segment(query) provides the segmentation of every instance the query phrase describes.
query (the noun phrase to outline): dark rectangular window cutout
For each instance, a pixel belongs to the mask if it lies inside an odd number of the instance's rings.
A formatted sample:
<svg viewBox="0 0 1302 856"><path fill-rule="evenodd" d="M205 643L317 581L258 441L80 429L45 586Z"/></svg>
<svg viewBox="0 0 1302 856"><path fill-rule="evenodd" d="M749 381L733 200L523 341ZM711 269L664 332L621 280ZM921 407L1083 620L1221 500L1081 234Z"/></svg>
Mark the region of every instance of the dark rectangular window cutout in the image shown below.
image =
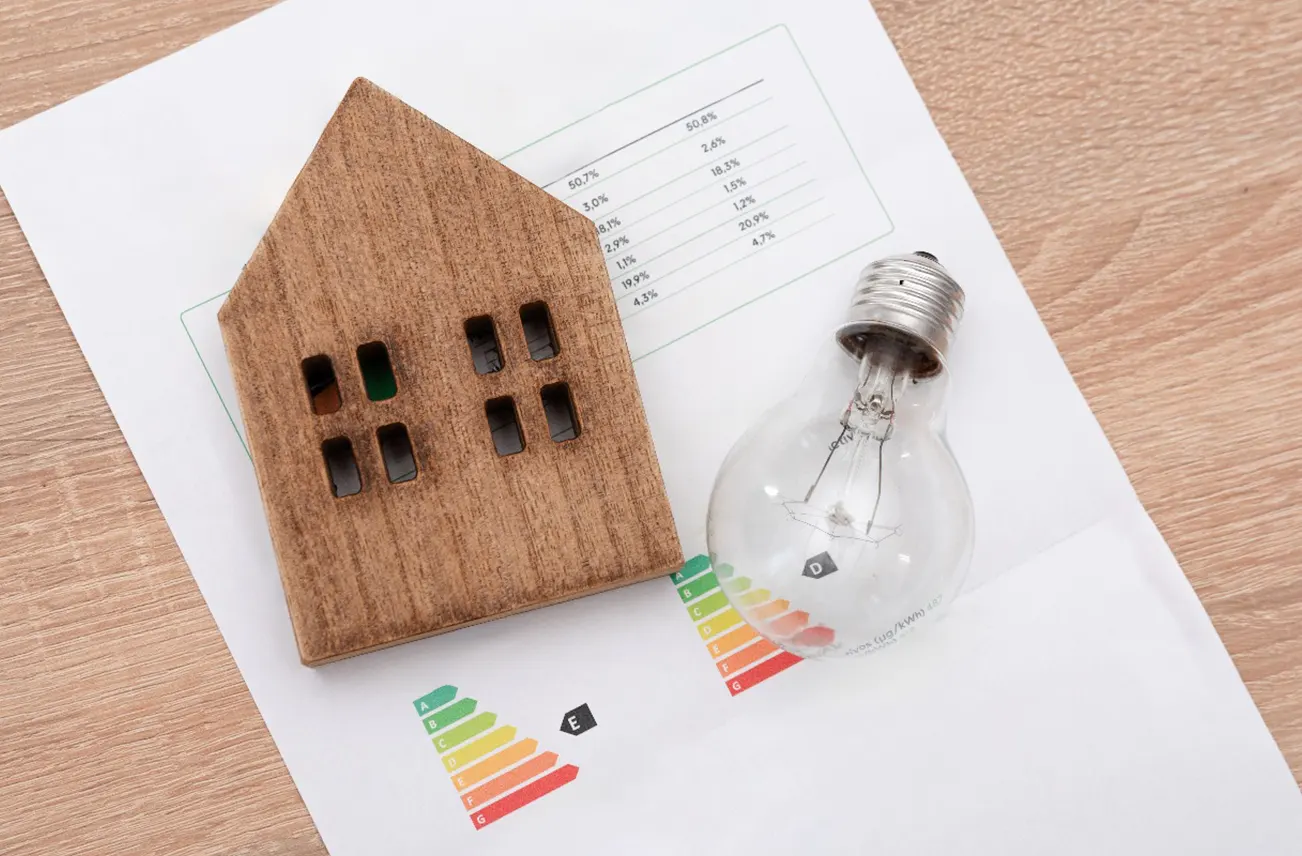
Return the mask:
<svg viewBox="0 0 1302 856"><path fill-rule="evenodd" d="M496 452L500 456L513 455L524 450L524 441L520 428L517 414L513 399L509 397L500 397L489 400L484 406L490 431Z"/></svg>
<svg viewBox="0 0 1302 856"><path fill-rule="evenodd" d="M389 482L398 483L415 480L417 474L417 467L409 434L405 426L400 423L393 423L377 429L377 437Z"/></svg>
<svg viewBox="0 0 1302 856"><path fill-rule="evenodd" d="M577 438L580 433L580 427L575 414L568 384L563 382L545 385L541 391L542 402L552 441L563 442Z"/></svg>
<svg viewBox="0 0 1302 856"><path fill-rule="evenodd" d="M361 490L361 478L350 439L342 436L326 440L321 446L334 497L344 497L358 494Z"/></svg>
<svg viewBox="0 0 1302 856"><path fill-rule="evenodd" d="M397 392L397 385L388 350L384 343L376 341L358 346L357 357L368 399L372 401L380 401L393 398Z"/></svg>
<svg viewBox="0 0 1302 856"><path fill-rule="evenodd" d="M493 321L491 316L485 315L467 319L464 324L465 335L469 346L475 370L479 374L490 374L500 371L503 367L504 363Z"/></svg>
<svg viewBox="0 0 1302 856"><path fill-rule="evenodd" d="M559 350L548 307L544 302L539 301L522 306L520 310L521 321L531 358L536 361L549 359L555 356Z"/></svg>
<svg viewBox="0 0 1302 856"><path fill-rule="evenodd" d="M325 355L317 355L303 360L301 366L313 413L320 415L324 415L336 412L340 409L342 403L337 379L330 358Z"/></svg>

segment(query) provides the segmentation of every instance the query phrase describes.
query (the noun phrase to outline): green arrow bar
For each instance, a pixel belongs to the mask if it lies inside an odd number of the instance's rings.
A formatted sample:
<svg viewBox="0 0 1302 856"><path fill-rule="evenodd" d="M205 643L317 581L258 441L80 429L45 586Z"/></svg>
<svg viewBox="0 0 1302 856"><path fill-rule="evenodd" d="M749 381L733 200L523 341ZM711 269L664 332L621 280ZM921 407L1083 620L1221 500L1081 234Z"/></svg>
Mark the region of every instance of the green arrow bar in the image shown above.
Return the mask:
<svg viewBox="0 0 1302 856"><path fill-rule="evenodd" d="M704 555L697 555L688 560L677 572L671 574L671 578L675 584L681 583L693 577L709 568L710 564L708 556Z"/></svg>
<svg viewBox="0 0 1302 856"><path fill-rule="evenodd" d="M456 696L457 688L449 685L445 685L418 699L413 702L417 713L422 716L449 702Z"/></svg>
<svg viewBox="0 0 1302 856"><path fill-rule="evenodd" d="M700 599L688 606L688 610L693 620L699 620L727 606L728 602L726 595L722 591L717 591L713 594Z"/></svg>
<svg viewBox="0 0 1302 856"><path fill-rule="evenodd" d="M465 698L425 719L424 723L428 733L432 734L473 713L477 705L477 701L471 698Z"/></svg>
<svg viewBox="0 0 1302 856"><path fill-rule="evenodd" d="M678 592L684 603L718 588L718 581L713 573L707 573L679 587Z"/></svg>
<svg viewBox="0 0 1302 856"><path fill-rule="evenodd" d="M496 722L496 714L491 712L485 712L433 738L433 743L440 753L459 745L494 726Z"/></svg>

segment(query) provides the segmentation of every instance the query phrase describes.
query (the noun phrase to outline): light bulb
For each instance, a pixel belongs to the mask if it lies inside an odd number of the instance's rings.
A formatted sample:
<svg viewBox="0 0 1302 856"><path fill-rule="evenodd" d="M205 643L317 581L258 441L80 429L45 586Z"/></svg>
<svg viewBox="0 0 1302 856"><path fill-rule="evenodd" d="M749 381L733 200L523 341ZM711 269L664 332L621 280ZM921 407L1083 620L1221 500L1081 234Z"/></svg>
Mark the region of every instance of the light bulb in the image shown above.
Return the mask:
<svg viewBox="0 0 1302 856"><path fill-rule="evenodd" d="M707 525L708 548L728 600L755 630L778 646L804 657L834 657L878 651L935 618L958 593L969 563L973 538L973 506L963 475L944 438L944 406L948 380L944 361L963 308L964 292L934 256L922 252L877 260L862 272L845 322L835 331L836 352L796 394L768 412L734 445L718 473L710 501Z"/></svg>

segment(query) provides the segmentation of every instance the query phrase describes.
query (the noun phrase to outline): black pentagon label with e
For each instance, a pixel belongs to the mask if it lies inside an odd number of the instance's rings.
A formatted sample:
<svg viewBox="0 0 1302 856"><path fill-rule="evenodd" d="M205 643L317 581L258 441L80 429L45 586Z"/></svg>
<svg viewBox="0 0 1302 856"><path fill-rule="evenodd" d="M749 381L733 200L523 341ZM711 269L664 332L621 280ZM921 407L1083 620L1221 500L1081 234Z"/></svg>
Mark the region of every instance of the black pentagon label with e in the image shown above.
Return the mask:
<svg viewBox="0 0 1302 856"><path fill-rule="evenodd" d="M837 566L828 553L825 551L806 560L802 573L802 576L815 579L825 577L837 571Z"/></svg>
<svg viewBox="0 0 1302 856"><path fill-rule="evenodd" d="M563 732L574 735L579 735L595 727L597 723L587 703L585 703L567 712L563 718L560 729Z"/></svg>

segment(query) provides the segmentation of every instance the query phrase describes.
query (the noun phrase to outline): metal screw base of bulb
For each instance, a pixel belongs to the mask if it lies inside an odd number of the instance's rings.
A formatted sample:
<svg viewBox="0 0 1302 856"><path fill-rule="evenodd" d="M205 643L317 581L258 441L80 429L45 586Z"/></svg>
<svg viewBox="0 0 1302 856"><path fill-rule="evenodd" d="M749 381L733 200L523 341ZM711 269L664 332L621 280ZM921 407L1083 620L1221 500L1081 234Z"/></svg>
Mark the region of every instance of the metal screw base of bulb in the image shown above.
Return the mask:
<svg viewBox="0 0 1302 856"><path fill-rule="evenodd" d="M901 339L918 355L914 377L924 377L941 372L954 333L962 316L965 295L962 288L933 255L924 251L882 258L868 265L860 275L848 312L848 320L836 330L837 341L846 352L857 358L861 357L875 336Z"/></svg>

